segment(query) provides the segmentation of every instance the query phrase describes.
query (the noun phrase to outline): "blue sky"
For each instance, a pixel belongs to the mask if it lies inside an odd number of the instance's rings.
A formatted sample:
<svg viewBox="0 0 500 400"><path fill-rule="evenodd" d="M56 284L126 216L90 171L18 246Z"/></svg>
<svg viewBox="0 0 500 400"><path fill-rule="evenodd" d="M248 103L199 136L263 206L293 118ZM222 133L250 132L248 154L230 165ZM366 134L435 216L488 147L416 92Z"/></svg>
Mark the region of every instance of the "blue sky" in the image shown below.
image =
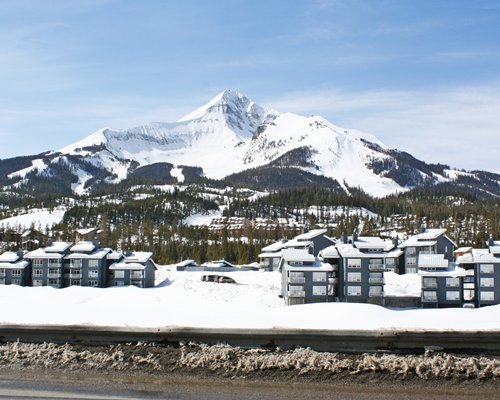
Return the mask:
<svg viewBox="0 0 500 400"><path fill-rule="evenodd" d="M500 171L500 1L321 0L265 1L214 0L210 1L98 0L49 1L1 0L0 8L0 158L57 149L80 139L102 127L125 128L153 121L173 121L204 103L226 88L236 89L262 105L306 115L319 114L336 124L373 133L389 146L405 150L426 161L447 163L460 168Z"/></svg>

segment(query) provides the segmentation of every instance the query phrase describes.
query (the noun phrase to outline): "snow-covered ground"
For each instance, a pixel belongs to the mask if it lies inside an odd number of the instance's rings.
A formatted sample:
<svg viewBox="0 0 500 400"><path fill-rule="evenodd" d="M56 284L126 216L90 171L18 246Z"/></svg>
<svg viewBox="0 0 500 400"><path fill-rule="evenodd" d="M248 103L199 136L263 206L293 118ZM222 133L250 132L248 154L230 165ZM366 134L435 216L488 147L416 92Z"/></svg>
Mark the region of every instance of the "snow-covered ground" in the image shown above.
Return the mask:
<svg viewBox="0 0 500 400"><path fill-rule="evenodd" d="M500 329L500 306L485 307L480 309L430 309L393 310L366 304L328 303L294 306L285 306L278 296L280 289L280 275L275 272L243 271L223 274L235 279L237 284L221 284L201 281L202 272L178 272L168 267L161 267L157 273L157 287L149 289L130 287L100 289L81 287L73 287L62 289L0 286L0 324L82 324L98 326L141 327L163 327L167 326L262 329L285 328L377 330L381 329L420 330L466 330L471 331Z"/></svg>
<svg viewBox="0 0 500 400"><path fill-rule="evenodd" d="M27 229L33 224L37 227L45 228L48 224L49 227L53 225L61 222L67 209L64 205L51 210L47 209L33 209L26 213L0 220L0 226L20 227Z"/></svg>

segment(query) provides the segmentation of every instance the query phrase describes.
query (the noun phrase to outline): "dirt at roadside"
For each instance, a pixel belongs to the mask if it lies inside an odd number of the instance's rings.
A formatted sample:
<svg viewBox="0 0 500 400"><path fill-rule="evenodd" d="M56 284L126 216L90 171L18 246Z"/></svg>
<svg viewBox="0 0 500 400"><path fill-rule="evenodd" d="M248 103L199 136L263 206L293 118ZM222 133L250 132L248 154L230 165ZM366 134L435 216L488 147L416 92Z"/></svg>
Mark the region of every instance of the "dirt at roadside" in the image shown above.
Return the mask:
<svg viewBox="0 0 500 400"><path fill-rule="evenodd" d="M0 345L0 370L10 369L24 371L35 369L74 371L97 371L110 374L123 373L147 376L170 376L251 380L261 380L279 382L325 383L333 380L337 382L376 383L434 383L474 385L499 387L500 381L500 358L481 356L454 355L442 353L428 353L419 355L369 354L352 355L337 353L322 353L310 349L280 350L246 349L225 345L188 344L177 347L146 344L125 344L110 346L57 345L52 343L36 344L15 342Z"/></svg>

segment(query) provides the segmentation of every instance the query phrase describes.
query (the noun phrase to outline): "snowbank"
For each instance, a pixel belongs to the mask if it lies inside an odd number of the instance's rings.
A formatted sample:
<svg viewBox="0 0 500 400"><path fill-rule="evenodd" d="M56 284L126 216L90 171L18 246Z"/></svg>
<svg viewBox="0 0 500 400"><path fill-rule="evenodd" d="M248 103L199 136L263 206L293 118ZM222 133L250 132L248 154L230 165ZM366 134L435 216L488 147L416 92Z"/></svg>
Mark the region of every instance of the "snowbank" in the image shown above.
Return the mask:
<svg viewBox="0 0 500 400"><path fill-rule="evenodd" d="M0 324L41 324L46 325L79 324L95 326L138 327L164 327L168 326L257 329L321 329L344 330L348 329L371 330L462 330L471 331L500 329L500 305L475 309L432 309L392 310L368 304L328 303L293 306L284 306L283 300L278 297L280 290L280 274L275 272L247 271L224 273L236 280L237 284L223 284L201 281L202 272L178 272L162 266L157 275L158 287L150 289L141 289L133 287L121 287L104 289L81 287L58 289L38 287L0 286Z"/></svg>

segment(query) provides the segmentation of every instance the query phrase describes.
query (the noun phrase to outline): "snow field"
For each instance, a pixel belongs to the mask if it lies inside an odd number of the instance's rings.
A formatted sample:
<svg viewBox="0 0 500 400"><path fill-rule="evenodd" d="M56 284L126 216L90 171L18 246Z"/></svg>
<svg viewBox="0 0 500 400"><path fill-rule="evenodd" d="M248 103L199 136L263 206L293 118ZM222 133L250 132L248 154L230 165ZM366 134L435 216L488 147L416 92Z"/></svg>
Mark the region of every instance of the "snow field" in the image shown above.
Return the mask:
<svg viewBox="0 0 500 400"><path fill-rule="evenodd" d="M276 272L247 271L222 273L235 279L238 284L223 284L201 281L201 276L208 272L177 272L174 267L162 266L157 272L157 288L141 289L134 287L122 287L101 289L75 286L63 289L55 289L48 287L38 287L0 286L0 324L53 325L73 325L157 328L173 326L200 328L255 329L384 330L421 330L444 331L455 330L472 331L500 331L500 305L475 309L402 309L394 310L367 304L337 303L321 303L286 307L279 297L281 275Z"/></svg>

